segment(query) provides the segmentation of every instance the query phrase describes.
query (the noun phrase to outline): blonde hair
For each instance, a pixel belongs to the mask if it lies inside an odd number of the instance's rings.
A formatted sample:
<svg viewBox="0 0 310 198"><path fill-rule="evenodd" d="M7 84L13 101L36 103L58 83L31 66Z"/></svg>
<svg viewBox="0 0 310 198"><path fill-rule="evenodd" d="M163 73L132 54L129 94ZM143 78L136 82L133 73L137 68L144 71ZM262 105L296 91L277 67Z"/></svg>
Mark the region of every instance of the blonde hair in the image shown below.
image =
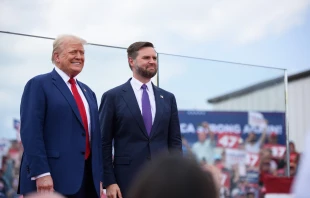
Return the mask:
<svg viewBox="0 0 310 198"><path fill-rule="evenodd" d="M55 64L54 55L55 52L59 50L59 48L61 48L64 43L65 42L69 40L72 40L77 41L83 45L85 45L87 43L86 40L83 39L79 37L73 35L69 35L65 34L66 35L61 35L56 38L53 43L53 50L51 59L54 64Z"/></svg>

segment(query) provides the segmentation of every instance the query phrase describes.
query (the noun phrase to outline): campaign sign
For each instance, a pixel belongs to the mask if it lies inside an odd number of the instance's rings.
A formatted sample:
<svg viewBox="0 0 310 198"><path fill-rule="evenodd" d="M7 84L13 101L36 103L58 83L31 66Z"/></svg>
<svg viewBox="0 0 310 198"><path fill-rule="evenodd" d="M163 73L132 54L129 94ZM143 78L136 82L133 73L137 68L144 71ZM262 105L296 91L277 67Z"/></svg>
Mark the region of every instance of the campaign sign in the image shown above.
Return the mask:
<svg viewBox="0 0 310 198"><path fill-rule="evenodd" d="M246 165L250 166L251 167L258 167L259 165L259 160L260 158L258 153L253 153L247 152L246 157Z"/></svg>
<svg viewBox="0 0 310 198"><path fill-rule="evenodd" d="M263 132L264 126L263 119L268 121L267 134L272 134L270 133L277 134L278 144L285 145L286 140L285 125L285 114L276 112L255 112L255 114L252 112L228 112L206 111L187 111L179 110L180 127L182 135L187 141L191 145L198 141L197 132L198 127L202 127L206 122L209 129L204 131L210 136L210 132L215 134L217 145L226 148L236 148L239 143L242 142L238 137L242 138L243 142L249 133L255 133L258 139Z"/></svg>
<svg viewBox="0 0 310 198"><path fill-rule="evenodd" d="M248 170L246 176L246 180L248 184L258 184L259 182L259 172L254 170Z"/></svg>
<svg viewBox="0 0 310 198"><path fill-rule="evenodd" d="M217 140L217 145L218 147L227 148L238 148L240 136L239 134L234 134L227 133L223 134L219 134Z"/></svg>
<svg viewBox="0 0 310 198"><path fill-rule="evenodd" d="M222 171L221 174L221 186L223 186L229 189L230 187L230 178L231 180L230 175L230 173L226 171Z"/></svg>
<svg viewBox="0 0 310 198"><path fill-rule="evenodd" d="M286 147L284 145L274 144L276 145L270 144L266 144L265 143L264 148L270 148L272 152L272 156L275 158L283 158L286 150Z"/></svg>
<svg viewBox="0 0 310 198"><path fill-rule="evenodd" d="M246 164L246 154L247 154L245 150L233 149L227 149L225 150L226 158L226 163L228 167L230 167L234 165L245 164Z"/></svg>

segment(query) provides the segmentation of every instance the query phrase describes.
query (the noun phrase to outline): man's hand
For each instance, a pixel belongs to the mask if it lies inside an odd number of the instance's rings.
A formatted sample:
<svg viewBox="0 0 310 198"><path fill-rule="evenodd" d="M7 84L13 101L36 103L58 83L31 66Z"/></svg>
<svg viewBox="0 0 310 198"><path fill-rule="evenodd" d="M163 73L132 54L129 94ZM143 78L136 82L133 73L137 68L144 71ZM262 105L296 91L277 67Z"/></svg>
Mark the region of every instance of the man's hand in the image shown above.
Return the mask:
<svg viewBox="0 0 310 198"><path fill-rule="evenodd" d="M106 193L108 198L122 198L122 196L119 186L116 184L113 184L109 185L106 189Z"/></svg>
<svg viewBox="0 0 310 198"><path fill-rule="evenodd" d="M37 179L36 180L37 192L42 193L54 192L54 189L52 177L49 175L41 177Z"/></svg>

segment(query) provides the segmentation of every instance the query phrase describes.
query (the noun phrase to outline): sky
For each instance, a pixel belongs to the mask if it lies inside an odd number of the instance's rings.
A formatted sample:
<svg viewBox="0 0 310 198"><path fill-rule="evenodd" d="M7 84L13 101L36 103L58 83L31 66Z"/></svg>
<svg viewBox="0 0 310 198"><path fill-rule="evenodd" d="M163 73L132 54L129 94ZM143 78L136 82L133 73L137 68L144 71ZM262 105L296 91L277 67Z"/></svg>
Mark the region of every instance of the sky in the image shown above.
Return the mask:
<svg viewBox="0 0 310 198"><path fill-rule="evenodd" d="M132 42L144 40L153 42L159 55L159 86L175 94L179 109L212 110L206 100L253 84L284 75L284 68L290 75L310 69L310 36L310 0L203 0L182 1L170 0L144 1L140 0L122 1L90 0L86 1L76 0L34 0L24 1L0 0L0 31L5 31L56 38L59 34L75 34L87 40L88 42L127 48ZM53 66L50 60L52 48L52 40L37 39L0 33L0 137L14 138L15 134L12 124L12 118L19 118L19 104L25 83L33 76L51 71ZM86 49L86 61L84 70L77 78L89 85L96 92L99 104L102 93L128 80L132 75L127 63L125 50L92 46L88 45ZM215 61L177 57L161 53L173 54L210 59ZM226 63L228 62L244 63L244 65ZM248 65L260 65L268 67L255 67Z"/></svg>

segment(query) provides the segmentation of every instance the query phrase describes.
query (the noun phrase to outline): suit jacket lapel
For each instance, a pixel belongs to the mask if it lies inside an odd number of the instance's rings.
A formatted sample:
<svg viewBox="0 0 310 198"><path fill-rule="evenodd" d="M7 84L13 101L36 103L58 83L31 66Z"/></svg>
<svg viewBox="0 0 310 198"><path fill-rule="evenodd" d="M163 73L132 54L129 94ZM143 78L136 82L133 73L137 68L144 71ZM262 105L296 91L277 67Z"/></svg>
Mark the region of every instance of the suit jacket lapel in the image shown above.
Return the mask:
<svg viewBox="0 0 310 198"><path fill-rule="evenodd" d="M51 74L52 74L53 83L55 84L55 85L60 91L64 97L65 97L72 109L77 118L80 122L83 127L84 127L82 121L77 105L75 100L71 92L66 84L63 80L55 70L53 70Z"/></svg>
<svg viewBox="0 0 310 198"><path fill-rule="evenodd" d="M147 138L148 136L147 132L146 130L141 112L133 90L129 79L123 86L123 95L122 93L123 98L131 112L133 117L134 117L143 133Z"/></svg>
<svg viewBox="0 0 310 198"><path fill-rule="evenodd" d="M89 111L91 121L90 119L90 121L91 127L90 132L93 131L94 127L94 122L92 122L93 118L92 116L94 112L93 111L94 108L97 108L95 107L93 107L93 101L90 95L91 93L88 91L87 90L83 85L83 84L78 81L77 82L83 92L84 95L88 103L90 112Z"/></svg>
<svg viewBox="0 0 310 198"><path fill-rule="evenodd" d="M155 95L156 111L155 118L153 123L151 132L150 136L152 137L156 133L157 129L162 117L163 112L164 104L163 105L164 100L163 96L158 88L152 84L153 85L154 97Z"/></svg>

